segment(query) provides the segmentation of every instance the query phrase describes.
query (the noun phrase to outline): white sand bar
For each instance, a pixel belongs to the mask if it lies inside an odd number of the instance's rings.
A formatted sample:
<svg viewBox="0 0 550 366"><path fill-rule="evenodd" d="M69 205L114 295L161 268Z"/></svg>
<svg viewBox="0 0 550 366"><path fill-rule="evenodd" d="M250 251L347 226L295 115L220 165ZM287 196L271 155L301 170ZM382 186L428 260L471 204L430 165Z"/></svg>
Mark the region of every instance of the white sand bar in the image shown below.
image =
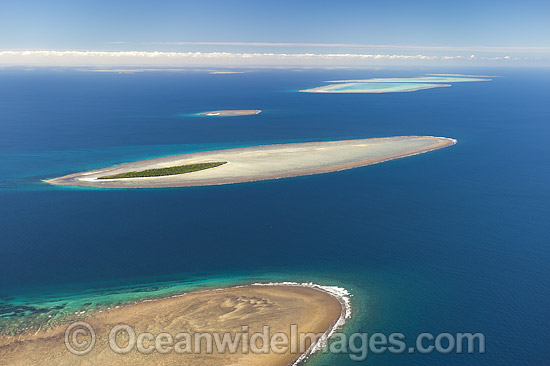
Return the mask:
<svg viewBox="0 0 550 366"><path fill-rule="evenodd" d="M406 92L410 92L441 87L450 87L450 84L434 83L383 83L379 82L359 83L354 82L352 83L338 83L334 82L331 84L314 88L302 90L299 92L312 93L385 93Z"/></svg>
<svg viewBox="0 0 550 366"><path fill-rule="evenodd" d="M111 188L152 188L202 186L228 184L325 173L368 165L442 148L455 144L456 140L444 137L422 136L401 136L394 137L271 145L232 149L177 155L129 163L92 171L77 173L45 181L51 184L77 186ZM167 176L111 179L96 179L100 177L128 172L171 167L190 164L227 161L228 163L217 167L194 172Z"/></svg>
<svg viewBox="0 0 550 366"><path fill-rule="evenodd" d="M199 115L209 116L224 117L241 116L254 115L258 114L262 112L261 110L219 110L215 111L203 112Z"/></svg>
<svg viewBox="0 0 550 366"><path fill-rule="evenodd" d="M464 77L439 76L428 76L424 77L400 78L377 78L365 79L343 80L338 80L326 81L332 83L366 83L370 82L381 83L444 83L467 82L491 81L491 79L482 78Z"/></svg>

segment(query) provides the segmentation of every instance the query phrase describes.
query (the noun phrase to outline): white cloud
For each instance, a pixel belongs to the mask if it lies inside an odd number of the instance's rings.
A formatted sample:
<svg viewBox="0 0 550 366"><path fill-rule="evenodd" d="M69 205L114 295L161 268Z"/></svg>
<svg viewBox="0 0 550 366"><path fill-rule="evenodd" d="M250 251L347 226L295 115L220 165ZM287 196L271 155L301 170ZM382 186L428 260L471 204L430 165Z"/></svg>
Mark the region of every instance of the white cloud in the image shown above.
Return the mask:
<svg viewBox="0 0 550 366"><path fill-rule="evenodd" d="M462 62L477 61L485 59L494 61L499 60L513 60L507 56L487 58L471 56L443 55L439 56L418 54L414 55L396 54L327 53L243 53L221 52L170 52L148 51L96 51L62 50L5 50L0 52L0 65L86 66L175 66L179 67L192 66L364 66L385 64L436 63Z"/></svg>
<svg viewBox="0 0 550 366"><path fill-rule="evenodd" d="M354 48L377 49L409 50L426 51L474 52L550 52L550 46L454 46L432 45L401 45L379 44L364 44L342 43L310 43L288 42L209 42L203 41L199 42L189 41L183 41L179 42L148 42L134 43L137 44L183 46L235 46L258 47L311 47L334 48ZM132 42L109 42L112 44L132 44Z"/></svg>

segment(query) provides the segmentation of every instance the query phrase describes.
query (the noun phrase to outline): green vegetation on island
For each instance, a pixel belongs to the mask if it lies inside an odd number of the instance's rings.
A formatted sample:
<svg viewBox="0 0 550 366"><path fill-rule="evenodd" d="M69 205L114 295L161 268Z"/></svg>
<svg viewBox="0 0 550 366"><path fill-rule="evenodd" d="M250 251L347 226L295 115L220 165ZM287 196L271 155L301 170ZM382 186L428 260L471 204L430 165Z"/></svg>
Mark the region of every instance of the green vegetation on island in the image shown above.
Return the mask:
<svg viewBox="0 0 550 366"><path fill-rule="evenodd" d="M99 177L96 179L111 179L126 178L147 177L164 176L181 174L193 172L203 170L220 166L225 164L228 162L211 162L207 163L201 163L176 166L164 168L150 169L141 171L127 172L118 174Z"/></svg>

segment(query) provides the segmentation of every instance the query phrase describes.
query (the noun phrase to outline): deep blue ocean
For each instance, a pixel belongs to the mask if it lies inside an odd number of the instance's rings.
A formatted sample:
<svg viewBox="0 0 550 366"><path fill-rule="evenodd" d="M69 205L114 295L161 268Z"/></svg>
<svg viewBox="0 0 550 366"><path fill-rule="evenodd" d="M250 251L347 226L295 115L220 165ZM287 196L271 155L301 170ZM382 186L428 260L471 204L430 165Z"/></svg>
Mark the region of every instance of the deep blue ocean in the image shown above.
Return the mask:
<svg viewBox="0 0 550 366"><path fill-rule="evenodd" d="M0 70L0 303L6 317L16 304L40 304L40 299L82 292L166 281L247 282L261 280L309 281L346 287L352 292L353 319L346 325L346 332L402 332L412 339L421 332L483 332L486 338L486 354L368 355L367 365L550 365L550 69L431 69L404 70L254 70L241 74L211 74L205 71L113 73L67 70ZM379 137L398 135L432 135L456 138L457 146L380 164L340 172L280 180L210 187L131 190L76 189L47 186L42 179L134 160L195 151L263 144ZM496 75L491 82L454 83L452 87L405 93L371 94L309 94L296 91L323 85L325 80L377 77L413 77L433 72ZM195 117L194 113L222 109L263 109L257 116L222 118ZM312 360L318 364L353 365L347 356L317 356Z"/></svg>

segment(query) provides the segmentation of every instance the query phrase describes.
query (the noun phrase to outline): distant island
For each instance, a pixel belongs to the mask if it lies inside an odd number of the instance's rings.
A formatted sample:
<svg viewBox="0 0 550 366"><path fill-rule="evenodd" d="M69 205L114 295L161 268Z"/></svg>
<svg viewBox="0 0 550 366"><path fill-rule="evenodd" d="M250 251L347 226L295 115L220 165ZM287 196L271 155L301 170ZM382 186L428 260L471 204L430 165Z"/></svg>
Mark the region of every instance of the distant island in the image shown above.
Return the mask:
<svg viewBox="0 0 550 366"><path fill-rule="evenodd" d="M212 111L204 112L200 113L200 115L207 116L228 117L235 116L239 116L254 115L258 114L262 112L261 110L215 110L217 111Z"/></svg>
<svg viewBox="0 0 550 366"><path fill-rule="evenodd" d="M299 90L299 92L312 93L382 93L411 92L428 89L453 86L447 83L463 82L492 81L484 77L478 77L455 74L431 74L427 76L423 76L406 78L381 78L359 79L335 80L325 81L332 84L307 89Z"/></svg>
<svg viewBox="0 0 550 366"><path fill-rule="evenodd" d="M300 90L300 92L311 93L384 93L405 92L409 92L442 87L450 87L450 84L436 84L404 82L399 83L395 82L390 83L374 82L361 82L337 83L334 81L328 81L334 84L308 89Z"/></svg>
<svg viewBox="0 0 550 366"><path fill-rule="evenodd" d="M233 74L242 74L245 72L243 71L213 71L209 74L216 75Z"/></svg>
<svg viewBox="0 0 550 366"><path fill-rule="evenodd" d="M476 77L476 78L471 77L449 76L422 76L424 77L401 78L378 78L362 79L340 80L332 80L326 82L333 83L370 83L368 82L377 83L440 83L463 82L472 82L487 81L491 81L491 79L483 78Z"/></svg>
<svg viewBox="0 0 550 366"><path fill-rule="evenodd" d="M268 145L176 155L128 163L92 171L77 173L46 180L49 184L60 185L107 188L152 188L201 186L239 183L325 173L359 167L430 151L453 145L457 141L449 138L428 136L400 136L394 137Z"/></svg>

